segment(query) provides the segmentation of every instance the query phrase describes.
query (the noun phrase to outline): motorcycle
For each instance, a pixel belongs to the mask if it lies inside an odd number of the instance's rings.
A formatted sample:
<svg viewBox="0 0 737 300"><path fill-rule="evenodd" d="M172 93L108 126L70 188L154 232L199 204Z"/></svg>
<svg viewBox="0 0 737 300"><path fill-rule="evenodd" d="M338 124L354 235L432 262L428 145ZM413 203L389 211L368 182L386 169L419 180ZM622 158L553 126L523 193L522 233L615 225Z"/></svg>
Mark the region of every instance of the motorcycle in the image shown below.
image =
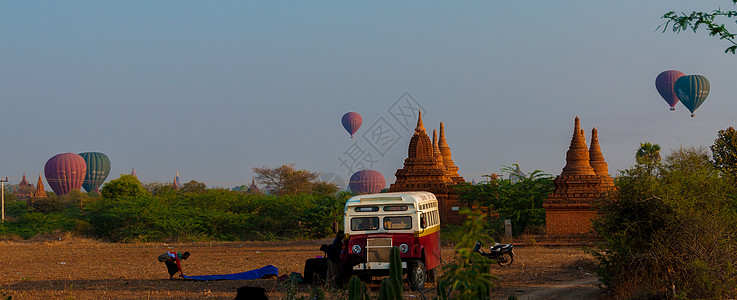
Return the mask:
<svg viewBox="0 0 737 300"><path fill-rule="evenodd" d="M510 265L514 260L513 244L503 244L495 243L495 245L489 247L489 252L485 252L481 250L483 244L477 241L473 249L474 252L478 252L485 257L496 261L498 265L503 267Z"/></svg>

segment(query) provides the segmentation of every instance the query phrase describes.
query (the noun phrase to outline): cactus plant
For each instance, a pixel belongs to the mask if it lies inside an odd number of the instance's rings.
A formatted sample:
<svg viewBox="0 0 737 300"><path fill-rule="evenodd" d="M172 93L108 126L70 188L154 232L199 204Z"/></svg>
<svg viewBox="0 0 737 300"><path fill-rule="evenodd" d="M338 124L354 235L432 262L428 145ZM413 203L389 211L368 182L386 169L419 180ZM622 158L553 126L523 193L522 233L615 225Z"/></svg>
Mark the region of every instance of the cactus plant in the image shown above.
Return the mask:
<svg viewBox="0 0 737 300"><path fill-rule="evenodd" d="M366 284L362 282L358 276L352 276L349 282L348 299L351 300L369 300L370 298L368 294Z"/></svg>
<svg viewBox="0 0 737 300"><path fill-rule="evenodd" d="M401 287L403 273L402 270L402 266L400 256L400 252L398 247L392 247L390 253L390 279L397 281Z"/></svg>
<svg viewBox="0 0 737 300"><path fill-rule="evenodd" d="M396 247L392 247L390 254L390 277L383 279L380 288L379 300L389 300L402 299L403 283L402 277L403 275L399 249Z"/></svg>
<svg viewBox="0 0 737 300"><path fill-rule="evenodd" d="M379 300L398 300L402 299L401 289L401 285L394 280L390 278L385 278L381 283L379 293Z"/></svg>

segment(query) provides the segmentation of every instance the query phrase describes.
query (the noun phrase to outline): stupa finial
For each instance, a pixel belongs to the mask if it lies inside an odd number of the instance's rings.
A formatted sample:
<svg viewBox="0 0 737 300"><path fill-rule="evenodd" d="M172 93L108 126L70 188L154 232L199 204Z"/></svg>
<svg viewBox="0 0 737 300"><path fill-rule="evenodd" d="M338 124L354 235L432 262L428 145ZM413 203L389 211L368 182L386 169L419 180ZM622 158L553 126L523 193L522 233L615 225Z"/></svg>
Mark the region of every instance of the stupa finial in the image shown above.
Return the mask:
<svg viewBox="0 0 737 300"><path fill-rule="evenodd" d="M426 131L422 120L421 109L418 113L418 117L417 126L415 129L415 133L427 132Z"/></svg>

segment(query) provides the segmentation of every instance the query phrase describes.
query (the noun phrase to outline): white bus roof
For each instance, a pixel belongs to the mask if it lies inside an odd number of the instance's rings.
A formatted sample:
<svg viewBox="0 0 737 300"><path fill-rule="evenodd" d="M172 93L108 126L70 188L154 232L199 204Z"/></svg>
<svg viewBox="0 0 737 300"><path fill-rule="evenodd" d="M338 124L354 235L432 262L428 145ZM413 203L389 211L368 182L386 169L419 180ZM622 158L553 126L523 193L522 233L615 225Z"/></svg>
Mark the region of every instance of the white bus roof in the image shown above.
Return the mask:
<svg viewBox="0 0 737 300"><path fill-rule="evenodd" d="M351 206L364 204L378 204L386 202L407 202L411 203L427 201L437 200L434 194L429 192L417 191L415 192L398 192L388 193L368 194L355 196L349 199L346 203L346 207Z"/></svg>

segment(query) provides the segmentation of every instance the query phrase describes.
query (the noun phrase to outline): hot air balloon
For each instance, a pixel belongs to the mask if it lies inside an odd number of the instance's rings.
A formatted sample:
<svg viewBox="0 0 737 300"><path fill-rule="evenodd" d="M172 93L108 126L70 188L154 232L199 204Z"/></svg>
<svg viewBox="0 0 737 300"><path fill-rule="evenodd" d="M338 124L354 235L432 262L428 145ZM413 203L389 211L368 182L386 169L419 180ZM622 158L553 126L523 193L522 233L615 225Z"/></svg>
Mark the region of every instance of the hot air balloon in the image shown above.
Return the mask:
<svg viewBox="0 0 737 300"><path fill-rule="evenodd" d="M691 113L691 117L695 117L694 113L705 100L708 97L710 89L710 84L706 77L699 75L686 75L688 76L683 76L676 80L674 87L674 91L681 102L688 108Z"/></svg>
<svg viewBox="0 0 737 300"><path fill-rule="evenodd" d="M94 191L99 193L99 188L105 180L109 174L111 166L109 158L105 154L97 152L85 152L78 154L85 160L86 166L86 175L82 187L88 192Z"/></svg>
<svg viewBox="0 0 737 300"><path fill-rule="evenodd" d="M349 184L349 188L353 193L362 194L378 193L385 188L385 180L382 174L376 171L372 170L362 170L353 174L350 179Z"/></svg>
<svg viewBox="0 0 737 300"><path fill-rule="evenodd" d="M667 70L662 72L656 77L655 84L656 88L658 92L661 96L669 105L671 111L675 110L675 106L678 102L678 99L674 91L674 84L678 78L686 75L680 71L674 70Z"/></svg>
<svg viewBox="0 0 737 300"><path fill-rule="evenodd" d="M46 179L53 191L58 195L64 195L73 190L79 190L83 184L86 173L86 166L85 159L80 156L80 155L72 153L61 153L63 154L58 154L48 160L45 165L44 171Z"/></svg>
<svg viewBox="0 0 737 300"><path fill-rule="evenodd" d="M342 124L344 128L348 131L351 136L351 138L353 138L353 134L359 129L362 123L362 118L358 113L354 112L348 112L342 116Z"/></svg>

